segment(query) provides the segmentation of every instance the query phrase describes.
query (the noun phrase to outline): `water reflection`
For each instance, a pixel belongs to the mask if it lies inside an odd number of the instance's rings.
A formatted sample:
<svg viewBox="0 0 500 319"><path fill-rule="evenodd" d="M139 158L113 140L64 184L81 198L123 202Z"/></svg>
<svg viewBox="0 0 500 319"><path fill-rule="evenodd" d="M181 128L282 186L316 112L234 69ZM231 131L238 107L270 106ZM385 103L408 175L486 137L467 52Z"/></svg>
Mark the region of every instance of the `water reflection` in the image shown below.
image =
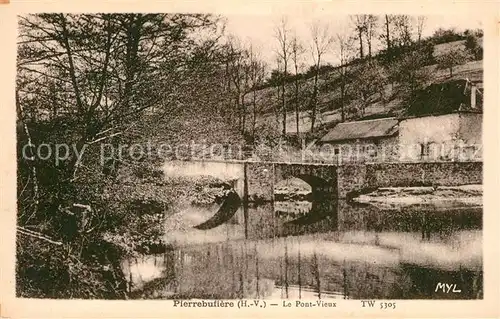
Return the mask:
<svg viewBox="0 0 500 319"><path fill-rule="evenodd" d="M352 204L345 201L328 200L324 197L316 201L274 202L257 205L241 206L228 221L215 228L200 230L192 227L213 215L217 208L188 207L174 215L167 221L165 239L170 248L163 254L143 257L125 261L123 268L130 277L132 295L138 298L288 298L298 299L325 298L375 298L379 299L422 298L456 298L463 299L482 298L482 207L440 207L421 205L402 208L393 207L381 209L371 205ZM449 294L434 291L439 282L456 283L461 293Z"/></svg>

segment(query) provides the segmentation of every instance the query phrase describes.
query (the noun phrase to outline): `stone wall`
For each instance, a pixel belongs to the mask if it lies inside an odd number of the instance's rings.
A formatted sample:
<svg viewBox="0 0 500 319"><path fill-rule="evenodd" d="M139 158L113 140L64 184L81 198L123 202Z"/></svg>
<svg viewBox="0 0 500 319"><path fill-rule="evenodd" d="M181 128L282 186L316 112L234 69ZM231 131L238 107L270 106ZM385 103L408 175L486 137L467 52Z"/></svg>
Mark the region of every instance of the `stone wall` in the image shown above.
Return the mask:
<svg viewBox="0 0 500 319"><path fill-rule="evenodd" d="M454 185L475 184L482 184L482 162L430 162L428 163L390 163L367 165L368 184L375 185L378 187L399 186L439 185L450 186Z"/></svg>
<svg viewBox="0 0 500 319"><path fill-rule="evenodd" d="M292 164L278 163L196 163L190 162L180 163L171 163L164 168L166 175L185 174L190 175L211 175L226 180L231 180L234 188L243 200L246 196L249 201L272 201L274 197L274 185L280 181L292 177L298 177L309 183L315 189L330 192L333 198L348 198L358 193L372 190L381 187L416 186L450 186L472 184L482 184L483 167L482 162L424 162L402 163L377 163L353 164L337 166L333 165Z"/></svg>
<svg viewBox="0 0 500 319"><path fill-rule="evenodd" d="M334 165L325 165L303 164L291 164L279 163L275 165L275 183L292 177L296 177L301 179L308 183L312 187L313 191L324 191L334 193L336 193L337 183L337 167Z"/></svg>
<svg viewBox="0 0 500 319"><path fill-rule="evenodd" d="M367 165L363 164L359 164L357 165L343 165L338 167L337 172L337 180L338 198L346 198L348 194L354 191L359 191L369 186L366 185L367 175Z"/></svg>
<svg viewBox="0 0 500 319"><path fill-rule="evenodd" d="M274 185L283 180L293 177L300 178L309 184L315 191L325 191L331 193L335 198L337 193L337 166L331 165L295 164L282 163L247 163L246 175L247 181L248 201L272 201L274 196Z"/></svg>
<svg viewBox="0 0 500 319"><path fill-rule="evenodd" d="M383 187L412 186L432 185L435 186L447 186L471 184L482 184L483 167L482 162L429 162L427 163L377 163L362 165L348 165L340 167L338 171L338 194L339 198L345 198L357 192Z"/></svg>
<svg viewBox="0 0 500 319"><path fill-rule="evenodd" d="M273 163L246 163L246 174L248 197L248 201L272 201L274 196L275 171Z"/></svg>

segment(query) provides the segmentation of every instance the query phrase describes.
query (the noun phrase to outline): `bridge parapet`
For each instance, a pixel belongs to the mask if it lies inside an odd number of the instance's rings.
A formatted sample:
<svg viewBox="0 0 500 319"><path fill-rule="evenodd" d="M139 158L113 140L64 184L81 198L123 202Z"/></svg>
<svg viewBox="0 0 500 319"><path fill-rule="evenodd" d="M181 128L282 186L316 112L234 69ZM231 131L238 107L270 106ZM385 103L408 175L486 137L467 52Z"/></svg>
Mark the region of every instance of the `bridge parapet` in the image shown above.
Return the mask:
<svg viewBox="0 0 500 319"><path fill-rule="evenodd" d="M380 187L415 186L431 185L448 186L482 183L482 162L431 162L409 163L378 163L345 165L296 163L263 162L241 161L222 162L200 161L175 161L166 163L164 170L166 175L193 176L199 176L206 175L216 177L231 183L242 199L250 201L272 201L274 197L274 187L278 182L293 177L299 178L310 184L314 191L331 194L332 198L346 198L355 193Z"/></svg>

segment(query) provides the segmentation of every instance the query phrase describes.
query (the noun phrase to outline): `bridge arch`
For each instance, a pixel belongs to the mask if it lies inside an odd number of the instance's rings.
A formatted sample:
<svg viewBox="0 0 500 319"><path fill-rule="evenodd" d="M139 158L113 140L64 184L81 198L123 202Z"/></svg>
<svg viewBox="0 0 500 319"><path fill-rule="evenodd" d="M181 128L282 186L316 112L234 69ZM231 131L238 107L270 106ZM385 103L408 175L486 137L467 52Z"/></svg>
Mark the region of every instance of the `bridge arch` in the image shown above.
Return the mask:
<svg viewBox="0 0 500 319"><path fill-rule="evenodd" d="M307 183L311 188L312 193L314 194L321 193L325 193L331 190L331 184L329 181L317 176L312 175L300 174L299 174L295 176L295 177L300 179Z"/></svg>
<svg viewBox="0 0 500 319"><path fill-rule="evenodd" d="M302 180L311 186L313 195L322 194L328 194L332 197L336 197L337 187L337 180L336 167L332 166L308 164L275 164L275 183L279 183L283 180L293 177L298 178Z"/></svg>
<svg viewBox="0 0 500 319"><path fill-rule="evenodd" d="M335 194L332 193L332 180L310 174L283 174L281 180L275 184L274 203L275 214L279 218L284 218L289 219L283 225L284 234L294 234L303 231L313 232L317 229L336 229L337 225L337 210L335 204ZM307 188L307 192L303 191Z"/></svg>

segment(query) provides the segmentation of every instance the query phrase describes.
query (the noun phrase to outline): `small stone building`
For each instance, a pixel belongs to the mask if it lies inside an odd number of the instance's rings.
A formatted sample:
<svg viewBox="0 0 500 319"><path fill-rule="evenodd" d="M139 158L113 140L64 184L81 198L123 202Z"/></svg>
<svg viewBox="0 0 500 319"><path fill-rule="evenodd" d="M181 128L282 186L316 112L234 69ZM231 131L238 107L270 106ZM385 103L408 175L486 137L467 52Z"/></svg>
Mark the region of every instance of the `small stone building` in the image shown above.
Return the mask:
<svg viewBox="0 0 500 319"><path fill-rule="evenodd" d="M399 133L400 161L466 161L482 159L482 125L483 93L482 82L473 82L467 79L463 79L433 84L423 91L416 101L408 107L407 113L413 116L402 118L399 124Z"/></svg>
<svg viewBox="0 0 500 319"><path fill-rule="evenodd" d="M320 149L320 154L333 154L331 161L339 163L383 162L400 161L406 162L423 161L467 161L482 160L482 119L483 95L482 82L473 83L468 79L433 84L421 92L417 100L406 108L407 117L395 117L339 123L317 143Z"/></svg>
<svg viewBox="0 0 500 319"><path fill-rule="evenodd" d="M397 160L398 138L398 119L392 117L378 119L358 121L339 123L317 142L320 149L320 153L333 155L333 161L340 163L360 163L380 160L382 158L387 161L393 160Z"/></svg>
<svg viewBox="0 0 500 319"><path fill-rule="evenodd" d="M459 161L482 160L482 113L479 112L463 111L448 114L407 118L401 120L399 124L399 152L401 161Z"/></svg>
<svg viewBox="0 0 500 319"><path fill-rule="evenodd" d="M393 117L380 119L339 123L330 131L318 141L319 154L327 161L341 164L373 162L393 162L400 161L404 162L425 161L461 161L482 160L482 112L459 111L449 114L420 116L398 119Z"/></svg>

